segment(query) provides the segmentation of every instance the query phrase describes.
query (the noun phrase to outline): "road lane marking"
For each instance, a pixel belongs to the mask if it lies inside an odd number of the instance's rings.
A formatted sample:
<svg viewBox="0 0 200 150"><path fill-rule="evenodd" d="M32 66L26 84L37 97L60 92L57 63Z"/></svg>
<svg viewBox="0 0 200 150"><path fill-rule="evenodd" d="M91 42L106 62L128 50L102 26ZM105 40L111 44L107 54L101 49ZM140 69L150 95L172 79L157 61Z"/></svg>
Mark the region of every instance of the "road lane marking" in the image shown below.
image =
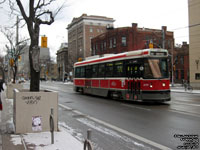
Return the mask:
<svg viewBox="0 0 200 150"><path fill-rule="evenodd" d="M191 102L191 100L184 100L176 99L172 101L176 101L187 102Z"/></svg>
<svg viewBox="0 0 200 150"><path fill-rule="evenodd" d="M141 107L129 105L125 104L120 104L123 106L129 107L130 108L134 108L147 111L151 111L151 109L149 109Z"/></svg>
<svg viewBox="0 0 200 150"><path fill-rule="evenodd" d="M200 107L200 105L198 104L190 104L186 103L174 102L170 102L174 104L179 104L183 105L192 106Z"/></svg>
<svg viewBox="0 0 200 150"><path fill-rule="evenodd" d="M182 114L196 117L200 117L200 114L195 113L191 112L187 111L189 112L179 110L177 109L172 109L168 110L168 111Z"/></svg>
<svg viewBox="0 0 200 150"><path fill-rule="evenodd" d="M163 145L157 143L153 141L152 141L140 136L133 133L131 133L127 131L116 126L110 124L101 120L95 118L87 115L85 115L86 117L87 118L92 120L103 125L115 130L119 132L129 136L145 143L160 149L165 150L172 150L172 149ZM71 108L62 104L59 104L59 106L63 108L68 110L72 110L74 112L80 114L84 114L79 111L75 110L74 110Z"/></svg>

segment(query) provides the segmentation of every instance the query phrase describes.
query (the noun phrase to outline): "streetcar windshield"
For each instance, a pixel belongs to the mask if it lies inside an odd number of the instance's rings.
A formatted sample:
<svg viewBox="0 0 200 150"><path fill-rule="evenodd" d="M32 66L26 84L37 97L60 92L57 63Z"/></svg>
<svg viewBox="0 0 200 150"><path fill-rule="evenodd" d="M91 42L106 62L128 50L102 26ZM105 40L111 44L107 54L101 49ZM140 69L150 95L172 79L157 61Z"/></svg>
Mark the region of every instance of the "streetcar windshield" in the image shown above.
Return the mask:
<svg viewBox="0 0 200 150"><path fill-rule="evenodd" d="M144 74L143 74L144 76L142 77L147 78L153 79L164 78L168 78L169 76L168 65L167 61L168 63L167 59L160 59L156 58L154 59L145 59L144 62Z"/></svg>

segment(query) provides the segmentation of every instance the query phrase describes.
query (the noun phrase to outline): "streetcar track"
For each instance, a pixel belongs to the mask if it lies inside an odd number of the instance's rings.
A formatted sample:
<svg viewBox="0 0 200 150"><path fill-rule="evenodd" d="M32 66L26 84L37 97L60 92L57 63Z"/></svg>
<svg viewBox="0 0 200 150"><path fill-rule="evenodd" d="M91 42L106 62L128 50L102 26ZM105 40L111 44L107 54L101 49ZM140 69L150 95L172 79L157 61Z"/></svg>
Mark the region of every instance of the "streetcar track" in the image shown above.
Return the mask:
<svg viewBox="0 0 200 150"><path fill-rule="evenodd" d="M125 130L113 125L98 119L88 115L85 115L81 112L76 110L71 111L78 114L78 115L82 115L86 116L84 117L87 118L93 121L103 125L114 130L124 134L131 137L143 142L157 148L165 150L172 150L172 149L168 147L155 142L140 136L133 133L128 132L130 131ZM69 107L62 104L58 104L60 105L58 106L68 110L72 110L73 109Z"/></svg>
<svg viewBox="0 0 200 150"><path fill-rule="evenodd" d="M187 111L183 111L176 109L171 109L167 111L172 112L173 112L177 113L191 116L195 117L199 117L200 119L200 114L192 112Z"/></svg>
<svg viewBox="0 0 200 150"><path fill-rule="evenodd" d="M200 104L192 104L184 103L176 102L172 102L170 103L181 105L179 104L184 105L191 106L200 107Z"/></svg>

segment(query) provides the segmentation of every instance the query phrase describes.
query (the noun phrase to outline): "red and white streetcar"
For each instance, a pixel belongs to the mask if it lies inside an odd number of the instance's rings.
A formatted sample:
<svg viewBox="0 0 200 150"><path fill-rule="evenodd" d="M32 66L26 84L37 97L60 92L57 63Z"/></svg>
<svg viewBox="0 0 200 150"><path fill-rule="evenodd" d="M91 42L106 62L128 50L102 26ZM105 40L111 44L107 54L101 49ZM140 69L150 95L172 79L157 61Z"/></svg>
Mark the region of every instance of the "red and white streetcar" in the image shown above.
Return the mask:
<svg viewBox="0 0 200 150"><path fill-rule="evenodd" d="M123 53L117 54L110 54L103 57L94 58L94 57L84 61L75 63L74 66L74 90L77 92L87 93L89 94L102 96L116 98L124 100L143 101L149 101L162 102L170 100L170 84L168 64L169 55L167 50L163 49L145 49L143 50L131 51Z"/></svg>

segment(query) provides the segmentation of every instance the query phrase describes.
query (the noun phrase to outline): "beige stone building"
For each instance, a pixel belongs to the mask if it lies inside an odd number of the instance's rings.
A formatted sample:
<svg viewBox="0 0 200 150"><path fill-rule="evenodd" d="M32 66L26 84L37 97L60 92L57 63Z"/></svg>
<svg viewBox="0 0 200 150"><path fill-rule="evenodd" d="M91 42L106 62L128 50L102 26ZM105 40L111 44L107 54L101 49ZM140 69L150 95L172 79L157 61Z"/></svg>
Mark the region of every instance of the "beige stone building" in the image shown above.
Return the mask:
<svg viewBox="0 0 200 150"><path fill-rule="evenodd" d="M188 0L189 19L189 45L190 43L189 50L189 56L190 64L189 62L190 72L190 84L195 88L200 88L200 1L198 0Z"/></svg>
<svg viewBox="0 0 200 150"><path fill-rule="evenodd" d="M68 43L61 43L61 45L59 49L56 54L57 56L57 66L58 74L57 78L58 80L62 81L66 78L69 73L68 68L68 64L67 66L68 62Z"/></svg>
<svg viewBox="0 0 200 150"><path fill-rule="evenodd" d="M83 14L83 15L77 18L73 18L72 22L68 25L67 30L68 28L68 46L69 70L71 73L73 66L73 64L79 60L83 60L86 57L91 56L92 51L91 48L91 39L96 36L100 34L105 32L107 27L109 27L113 26L113 22L114 22L113 18L110 18L102 16L92 16L94 15L88 16L87 14Z"/></svg>

